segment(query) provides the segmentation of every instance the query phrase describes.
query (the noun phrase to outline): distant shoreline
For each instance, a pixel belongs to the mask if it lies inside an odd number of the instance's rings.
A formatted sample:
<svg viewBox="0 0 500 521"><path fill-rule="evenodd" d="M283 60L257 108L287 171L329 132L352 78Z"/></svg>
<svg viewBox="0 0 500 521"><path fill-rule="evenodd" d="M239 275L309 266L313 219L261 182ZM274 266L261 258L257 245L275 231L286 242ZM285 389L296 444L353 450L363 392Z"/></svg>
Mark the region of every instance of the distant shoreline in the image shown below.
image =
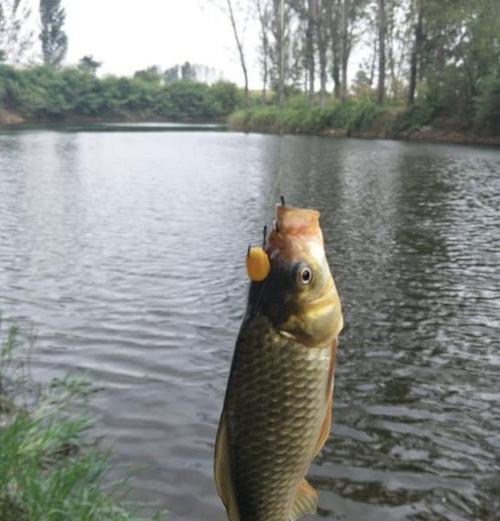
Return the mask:
<svg viewBox="0 0 500 521"><path fill-rule="evenodd" d="M486 145L500 147L500 136L481 136L477 134L457 130L447 129L440 129L429 126L406 134L393 135L389 134L381 134L366 132L356 132L348 133L345 131L337 129L327 129L317 135L339 138L372 139L372 140L383 139L421 143L451 144L472 145Z"/></svg>
<svg viewBox="0 0 500 521"><path fill-rule="evenodd" d="M405 133L393 134L384 130L372 131L348 131L344 129L328 128L316 132L300 131L284 131L285 135L313 135L334 138L379 139L388 139L400 141L443 144L478 145L484 145L500 147L500 136L483 136L470 132L453 129L436 128L431 126L425 126L420 129ZM179 125L190 125L197 126L212 125L216 128L222 128L226 127L230 130L247 133L280 134L273 129L250 128L247 126L235 125L230 122L199 119L185 119L174 121L172 119L144 117L128 115L123 117L109 117L103 118L79 116L70 117L63 119L28 119L23 117L15 112L0 108L0 126L16 128L43 126L99 124L146 124L151 123Z"/></svg>
<svg viewBox="0 0 500 521"><path fill-rule="evenodd" d="M55 125L90 124L141 123L161 123L184 124L202 124L225 125L225 119L219 120L200 118L183 118L177 119L149 116L128 114L123 116L115 116L101 117L91 116L73 115L63 118L27 118L14 111L0 108L0 125L5 126L40 125Z"/></svg>
<svg viewBox="0 0 500 521"><path fill-rule="evenodd" d="M337 138L380 139L387 139L400 141L468 145L484 145L500 147L500 135L483 133L459 128L444 124L422 123L412 120L411 114L400 108L380 107L358 103L351 104L343 103L328 109L314 108L284 108L282 114L277 106L272 106L236 111L228 117L229 129L251 133L283 134L288 135L316 135Z"/></svg>

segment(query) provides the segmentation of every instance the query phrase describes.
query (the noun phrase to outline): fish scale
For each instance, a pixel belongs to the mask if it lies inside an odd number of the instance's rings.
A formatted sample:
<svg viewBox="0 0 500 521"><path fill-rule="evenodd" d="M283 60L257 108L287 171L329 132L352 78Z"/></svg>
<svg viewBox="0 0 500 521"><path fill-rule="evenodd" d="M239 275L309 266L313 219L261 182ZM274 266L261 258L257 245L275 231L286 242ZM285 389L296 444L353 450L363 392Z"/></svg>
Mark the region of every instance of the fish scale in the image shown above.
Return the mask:
<svg viewBox="0 0 500 521"><path fill-rule="evenodd" d="M287 514L299 483L313 456L327 401L328 372L332 346L308 348L280 334L265 316L258 315L243 324L236 346L225 406L229 422L229 436L234 450L232 454L232 472L241 521L288 521Z"/></svg>

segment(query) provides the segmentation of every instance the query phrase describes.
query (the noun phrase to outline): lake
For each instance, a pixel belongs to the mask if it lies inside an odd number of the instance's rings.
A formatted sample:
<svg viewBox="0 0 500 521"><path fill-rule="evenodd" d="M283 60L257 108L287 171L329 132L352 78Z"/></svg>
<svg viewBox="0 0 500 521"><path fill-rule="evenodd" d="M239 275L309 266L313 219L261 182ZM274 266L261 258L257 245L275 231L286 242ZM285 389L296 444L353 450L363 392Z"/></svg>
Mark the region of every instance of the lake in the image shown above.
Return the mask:
<svg viewBox="0 0 500 521"><path fill-rule="evenodd" d="M309 473L320 494L319 518L350 521L499 521L500 506L500 149L313 137L283 137L202 130L146 129L139 127L96 132L89 129L4 131L0 132L0 308L5 316L33 328L38 336L31 363L35 378L43 380L68 373L84 374L101 389L91 401L103 447L111 447L122 474L132 468L142 469L132 481L132 498L169 511L170 521L222 521L225 517L211 477L214 441L234 344L245 305L247 286L245 259L248 244L261 242L262 225L272 223L275 203L283 192L289 205L319 208L330 263L343 303L346 326L340 340L336 374L333 434Z"/></svg>

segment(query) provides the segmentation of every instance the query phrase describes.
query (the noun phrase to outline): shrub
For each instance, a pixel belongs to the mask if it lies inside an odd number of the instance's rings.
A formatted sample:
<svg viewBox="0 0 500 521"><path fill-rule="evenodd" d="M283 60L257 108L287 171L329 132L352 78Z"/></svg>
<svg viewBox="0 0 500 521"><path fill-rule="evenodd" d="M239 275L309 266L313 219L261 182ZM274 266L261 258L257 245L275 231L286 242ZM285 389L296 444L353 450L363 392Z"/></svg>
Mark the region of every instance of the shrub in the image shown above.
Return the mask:
<svg viewBox="0 0 500 521"><path fill-rule="evenodd" d="M496 75L492 75L485 78L480 82L479 89L479 94L475 99L475 114L474 123L477 128L483 128L492 133L500 133L500 76Z"/></svg>

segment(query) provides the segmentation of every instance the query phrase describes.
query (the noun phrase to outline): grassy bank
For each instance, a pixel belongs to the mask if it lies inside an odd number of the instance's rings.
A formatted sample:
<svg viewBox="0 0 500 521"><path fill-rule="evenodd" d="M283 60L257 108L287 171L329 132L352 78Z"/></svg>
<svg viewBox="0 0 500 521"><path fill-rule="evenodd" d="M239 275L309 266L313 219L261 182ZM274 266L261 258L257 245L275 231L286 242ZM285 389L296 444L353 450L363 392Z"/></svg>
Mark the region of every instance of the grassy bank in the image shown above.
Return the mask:
<svg viewBox="0 0 500 521"><path fill-rule="evenodd" d="M14 362L14 353L19 350L17 329L12 327L6 330L0 326L0 521L140 521L138 517L120 505L117 499L126 493L125 482L111 486L105 484L105 477L109 468L108 457L89 444L87 432L93 423L83 414L69 414L69 410L80 409L91 391L86 383L76 379L54 380L45 386L35 386L26 377L25 364Z"/></svg>
<svg viewBox="0 0 500 521"><path fill-rule="evenodd" d="M247 132L298 134L310 134L329 135L341 137L382 138L465 143L483 143L500 145L500 108L495 118L490 112L484 116L487 121L467 124L440 117L432 107L423 103L418 103L410 109L398 104L380 106L369 100L362 101L330 102L324 107L309 106L302 97L291 101L282 111L275 105L257 107L236 111L228 117L230 129Z"/></svg>

